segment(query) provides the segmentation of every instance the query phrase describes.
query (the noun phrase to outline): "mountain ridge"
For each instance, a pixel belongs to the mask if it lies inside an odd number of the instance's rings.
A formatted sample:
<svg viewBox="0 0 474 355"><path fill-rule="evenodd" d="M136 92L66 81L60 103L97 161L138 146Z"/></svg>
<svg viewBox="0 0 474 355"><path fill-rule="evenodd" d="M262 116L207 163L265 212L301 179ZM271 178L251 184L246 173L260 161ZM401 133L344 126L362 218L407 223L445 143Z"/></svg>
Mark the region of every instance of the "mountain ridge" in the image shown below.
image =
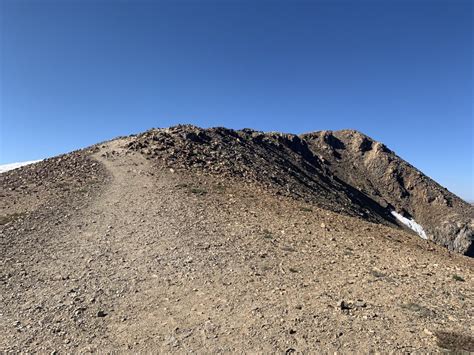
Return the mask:
<svg viewBox="0 0 474 355"><path fill-rule="evenodd" d="M202 169L212 173L243 174L232 166L224 167L226 159L244 159L244 165L253 160L251 155L259 151L256 156L263 157L262 165L254 168L253 173L262 169L261 173L250 178L269 186L273 184L266 179L269 171L272 178L278 176L279 181L272 181L280 186L279 192L304 199L310 199L321 207L356 215L383 223L396 223L391 214L392 210L418 222L427 230L428 238L455 251L473 256L472 241L474 236L473 209L470 205L428 177L398 156L383 144L356 130L318 131L298 135L276 132L263 132L250 129L232 130L221 127L205 129L190 125L180 125L172 128L151 130L137 136L135 141L130 144L129 148L141 151L149 158L162 158L164 150L176 154L172 145L177 144L183 151L178 159L163 157L168 164ZM222 147L216 148L219 144L238 151L237 155L226 152L223 158L224 162L216 160L216 155ZM320 192L330 189L344 192L331 196ZM268 156L268 152L288 158L286 161ZM294 178L285 176L282 171L286 166ZM251 148L243 149L241 141L253 144ZM268 165L284 167L277 171ZM364 177L359 179L354 174ZM284 186L288 192L283 191Z"/></svg>
<svg viewBox="0 0 474 355"><path fill-rule="evenodd" d="M473 206L451 192L398 156L385 145L354 129L313 131L301 134L295 134L272 131L266 132L249 129L235 130L222 127L202 128L192 125L178 125L169 128L153 129L134 135L127 148L139 151L149 159L160 157L167 165L182 168L196 168L215 174L221 174L259 183L279 193L312 202L320 207L364 218L370 221L392 225L400 224L394 214L420 224L429 239L447 248L474 257L473 241L474 235ZM238 160L229 164L234 157ZM254 159L261 160L257 165Z"/></svg>
<svg viewBox="0 0 474 355"><path fill-rule="evenodd" d="M119 138L0 174L0 293L3 299L0 326L0 352L142 352L341 352L403 352L474 351L471 321L473 316L474 260L402 229L378 196L370 197L343 181L345 175L336 176L336 163L329 164L305 140L291 135L180 126ZM338 149L342 162L346 153Z"/></svg>

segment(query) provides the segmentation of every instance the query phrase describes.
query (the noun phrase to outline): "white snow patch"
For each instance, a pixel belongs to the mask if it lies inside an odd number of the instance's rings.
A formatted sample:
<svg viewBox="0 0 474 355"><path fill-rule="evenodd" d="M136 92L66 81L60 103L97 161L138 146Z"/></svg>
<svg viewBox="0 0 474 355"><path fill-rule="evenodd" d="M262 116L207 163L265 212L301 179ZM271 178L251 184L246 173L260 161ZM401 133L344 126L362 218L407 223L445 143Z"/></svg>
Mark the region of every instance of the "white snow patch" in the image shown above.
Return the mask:
<svg viewBox="0 0 474 355"><path fill-rule="evenodd" d="M395 211L390 212L395 218L408 227L417 233L420 237L424 239L428 239L424 230L422 226L412 219L409 219L400 214Z"/></svg>
<svg viewBox="0 0 474 355"><path fill-rule="evenodd" d="M3 173L7 171L11 170L27 165L35 163L40 161L42 160L35 160L33 161L28 161L24 162L12 163L0 165L0 173Z"/></svg>

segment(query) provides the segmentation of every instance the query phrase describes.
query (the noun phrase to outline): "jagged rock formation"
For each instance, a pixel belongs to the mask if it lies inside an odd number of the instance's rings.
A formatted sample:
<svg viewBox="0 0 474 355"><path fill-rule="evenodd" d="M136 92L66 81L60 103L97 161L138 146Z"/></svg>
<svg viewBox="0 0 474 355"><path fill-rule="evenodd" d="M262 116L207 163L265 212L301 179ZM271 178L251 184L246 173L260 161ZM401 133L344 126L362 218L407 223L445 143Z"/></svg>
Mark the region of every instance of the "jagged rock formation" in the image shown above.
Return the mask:
<svg viewBox="0 0 474 355"><path fill-rule="evenodd" d="M403 215L416 221L423 226L428 238L450 249L474 257L473 241L474 235L474 209L469 204L447 190L402 159L384 145L359 132L352 130L341 131L324 131L305 134L301 136L308 144L311 150L327 162L328 169L341 180L354 187L375 201L383 207L394 210Z"/></svg>

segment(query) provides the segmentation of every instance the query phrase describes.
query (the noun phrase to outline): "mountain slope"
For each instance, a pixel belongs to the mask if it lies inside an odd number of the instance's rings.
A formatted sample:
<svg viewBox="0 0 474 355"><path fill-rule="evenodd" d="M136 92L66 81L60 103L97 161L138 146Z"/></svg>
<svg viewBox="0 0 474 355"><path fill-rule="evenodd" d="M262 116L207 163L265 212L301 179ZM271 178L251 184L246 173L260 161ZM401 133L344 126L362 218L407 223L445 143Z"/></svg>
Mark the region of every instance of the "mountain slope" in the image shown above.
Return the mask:
<svg viewBox="0 0 474 355"><path fill-rule="evenodd" d="M35 163L39 162L41 160L36 160L34 161L29 161L13 163L5 164L0 165L0 173L1 173L15 169L19 168L20 167Z"/></svg>
<svg viewBox="0 0 474 355"><path fill-rule="evenodd" d="M472 206L444 188L399 157L382 144L359 132L351 130L333 132L329 131L316 132L302 135L302 139L308 142L310 149L327 162L331 172L348 184L355 187L385 208L395 210L405 217L412 218L422 225L428 238L455 251L463 253L469 256L474 256L474 224L473 220L474 210Z"/></svg>
<svg viewBox="0 0 474 355"><path fill-rule="evenodd" d="M278 193L307 201L325 209L361 217L367 220L387 224L397 224L393 211L405 217L412 218L424 228L428 238L454 251L473 256L474 222L474 208L426 176L390 151L383 145L356 131L316 132L299 136L279 133L266 133L249 130L236 131L223 128L202 129L194 126L179 126L168 129L152 130L139 136L128 147L141 152L150 159L157 160L171 167L193 169L208 173L225 175L231 178L257 183Z"/></svg>
<svg viewBox="0 0 474 355"><path fill-rule="evenodd" d="M406 232L377 213L376 204L368 212L356 205L358 194L338 202L339 193L354 192L322 165L313 169L322 177L305 177L307 168L286 173L278 164L300 164L298 154L284 143L283 153L272 159L261 146L250 151L259 158L257 164L246 152L247 146L237 151L220 144L212 150L229 156L226 161L221 155L209 164L203 163L211 153L200 151L188 136L183 140L173 135L201 131L193 127L178 127L163 131L173 147L155 151L162 136L155 130L140 136L123 138L0 174L1 284L0 351L55 352L189 352L244 351L248 352L383 351L431 352L443 349L474 351L471 324L474 307L473 260ZM333 180L342 190L315 194L305 198L317 186L330 187ZM259 179L252 169L261 169L274 174L275 184ZM251 169L242 167L236 158L251 159ZM219 174L209 173L216 162L222 162ZM318 201L324 205L333 200L332 210L318 207ZM298 180L307 182L294 194Z"/></svg>
<svg viewBox="0 0 474 355"><path fill-rule="evenodd" d="M360 216L372 221L383 223L390 223L392 216L374 201L338 179L329 171L327 167L309 148L306 142L295 135L278 133L263 133L248 129L237 131L221 128L202 129L197 127L184 125L167 129L151 130L138 136L129 144L128 148L141 152L148 158L176 169L189 169L253 183L282 195L290 196L314 203L321 207L338 212L343 212L353 216Z"/></svg>

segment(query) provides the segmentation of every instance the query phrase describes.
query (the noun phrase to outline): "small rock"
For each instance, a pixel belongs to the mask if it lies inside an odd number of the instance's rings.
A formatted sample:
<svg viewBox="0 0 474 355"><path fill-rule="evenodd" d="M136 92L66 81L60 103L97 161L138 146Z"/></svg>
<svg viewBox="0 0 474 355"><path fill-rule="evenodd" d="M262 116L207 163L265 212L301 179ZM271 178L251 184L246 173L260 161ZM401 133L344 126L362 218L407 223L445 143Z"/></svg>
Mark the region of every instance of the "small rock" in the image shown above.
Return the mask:
<svg viewBox="0 0 474 355"><path fill-rule="evenodd" d="M360 308L365 308L367 306L366 302L365 302L361 300L357 300L354 304L355 307Z"/></svg>
<svg viewBox="0 0 474 355"><path fill-rule="evenodd" d="M97 317L105 317L107 314L105 311L101 310L100 309L97 313Z"/></svg>
<svg viewBox="0 0 474 355"><path fill-rule="evenodd" d="M82 307L79 308L78 308L74 311L74 315L76 316L80 316L86 309Z"/></svg>
<svg viewBox="0 0 474 355"><path fill-rule="evenodd" d="M342 310L347 310L351 309L351 305L347 302L343 300L343 301L340 302L339 307Z"/></svg>
<svg viewBox="0 0 474 355"><path fill-rule="evenodd" d="M168 337L165 342L165 345L168 345L172 347L178 347L179 345L179 341L173 336L168 336Z"/></svg>

